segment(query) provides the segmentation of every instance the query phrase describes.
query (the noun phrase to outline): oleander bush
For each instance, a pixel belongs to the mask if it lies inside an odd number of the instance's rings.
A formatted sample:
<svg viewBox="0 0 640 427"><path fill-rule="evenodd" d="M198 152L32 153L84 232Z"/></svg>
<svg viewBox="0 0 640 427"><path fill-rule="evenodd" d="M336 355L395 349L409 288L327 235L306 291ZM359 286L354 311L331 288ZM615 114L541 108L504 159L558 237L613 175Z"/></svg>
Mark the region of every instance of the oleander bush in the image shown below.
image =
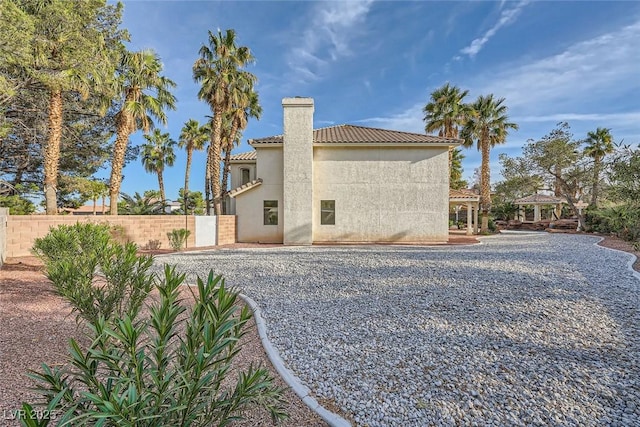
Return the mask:
<svg viewBox="0 0 640 427"><path fill-rule="evenodd" d="M137 312L153 287L154 280L149 270L153 263L153 257L149 255L137 256L137 246L132 243L119 243L113 236L111 227L105 224L77 223L73 225L61 225L52 229L45 237L36 239L32 250L44 263L46 276L51 280L57 293L67 300L79 317L95 324L100 317L107 319L123 317L127 314Z"/></svg>
<svg viewBox="0 0 640 427"><path fill-rule="evenodd" d="M74 340L70 341L70 363L63 367L51 367L45 364L39 372L32 371L29 376L38 383L36 390L45 400L39 405L56 416L55 423L59 426L225 426L234 420L241 419L244 410L256 405L269 412L274 423L287 417L281 390L273 384L273 379L266 369L252 366L230 382L231 362L240 350L239 342L252 315L247 308L238 309L238 294L227 289L221 276L214 277L211 271L206 280L197 279L197 292L192 293L196 303L189 309L182 301L179 290L185 279L185 274L177 274L174 267L165 266L163 276L157 285L160 300L150 305L147 314L139 314L140 306L121 318L107 319L102 316L89 322L91 343L85 350ZM22 426L41 426L40 421L22 417Z"/></svg>

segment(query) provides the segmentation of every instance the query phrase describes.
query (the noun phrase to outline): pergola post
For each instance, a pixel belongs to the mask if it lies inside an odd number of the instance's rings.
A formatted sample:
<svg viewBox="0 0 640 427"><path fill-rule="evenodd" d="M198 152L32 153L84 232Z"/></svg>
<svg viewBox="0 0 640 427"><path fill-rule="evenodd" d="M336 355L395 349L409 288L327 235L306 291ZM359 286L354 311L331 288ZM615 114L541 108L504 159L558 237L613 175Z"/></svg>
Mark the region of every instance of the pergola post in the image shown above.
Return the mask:
<svg viewBox="0 0 640 427"><path fill-rule="evenodd" d="M479 215L478 214L479 208L479 204L476 204L474 211L474 234L478 234L479 230L478 223L478 219Z"/></svg>
<svg viewBox="0 0 640 427"><path fill-rule="evenodd" d="M541 212L540 205L536 204L534 206L534 222L538 222L541 221Z"/></svg>
<svg viewBox="0 0 640 427"><path fill-rule="evenodd" d="M473 234L473 230L472 225L473 227L472 220L472 205L471 203L467 203L467 220L466 235L471 235Z"/></svg>

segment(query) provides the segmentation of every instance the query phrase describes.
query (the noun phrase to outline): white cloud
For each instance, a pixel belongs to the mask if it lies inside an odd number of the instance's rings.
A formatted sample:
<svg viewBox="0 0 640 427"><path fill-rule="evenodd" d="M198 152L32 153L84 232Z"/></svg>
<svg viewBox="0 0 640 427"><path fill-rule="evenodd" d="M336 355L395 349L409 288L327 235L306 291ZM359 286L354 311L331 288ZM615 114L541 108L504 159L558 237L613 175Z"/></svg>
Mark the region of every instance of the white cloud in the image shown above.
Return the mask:
<svg viewBox="0 0 640 427"><path fill-rule="evenodd" d="M424 133L424 125L422 111L424 104L418 103L399 113L393 114L387 117L374 117L362 119L354 122L357 123L361 123L380 128L419 133Z"/></svg>
<svg viewBox="0 0 640 427"><path fill-rule="evenodd" d="M602 104L601 111L607 108L605 99L626 96L630 91L640 89L640 50L637 42L640 38L640 21L621 29L572 45L560 53L528 63L513 65L503 64L499 67L505 71L480 76L474 85L478 93L493 93L497 96L506 98L506 102L510 109L522 115L549 115L561 110L578 111L585 108L586 103Z"/></svg>
<svg viewBox="0 0 640 427"><path fill-rule="evenodd" d="M372 0L362 0L360 1L339 1L319 3L311 13L311 18L299 40L298 44L290 49L286 56L288 65L295 79L299 84L320 79L324 70L330 63L352 54L350 44L360 31L363 23L372 5Z"/></svg>
<svg viewBox="0 0 640 427"><path fill-rule="evenodd" d="M579 114L581 113L560 113L548 115L541 115L514 117L513 120L518 123L525 122L559 122L564 121L571 122L586 121L595 122L599 121L603 123L640 123L640 111L635 112L615 113L606 114L600 113Z"/></svg>
<svg viewBox="0 0 640 427"><path fill-rule="evenodd" d="M460 51L462 54L467 55L471 58L475 57L489 40L503 27L511 24L516 21L522 10L529 2L529 0L525 0L520 2L513 8L502 10L500 17L494 26L487 30L482 37L474 39L471 44ZM460 60L461 56L455 56L453 60ZM502 8L504 2L500 4L500 8Z"/></svg>

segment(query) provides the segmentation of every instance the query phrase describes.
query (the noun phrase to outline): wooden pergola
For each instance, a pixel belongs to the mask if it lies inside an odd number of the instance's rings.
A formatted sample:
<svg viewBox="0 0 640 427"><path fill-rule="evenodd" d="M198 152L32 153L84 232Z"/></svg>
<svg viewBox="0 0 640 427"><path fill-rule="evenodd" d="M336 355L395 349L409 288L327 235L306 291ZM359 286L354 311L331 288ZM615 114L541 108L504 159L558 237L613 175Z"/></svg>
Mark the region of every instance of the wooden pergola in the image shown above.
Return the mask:
<svg viewBox="0 0 640 427"><path fill-rule="evenodd" d="M518 206L518 210L517 219L524 222L526 218L524 214L524 207L529 206L534 206L534 222L538 222L542 220L541 213L541 207L546 206L554 206L554 211L557 217L559 218L562 208L562 204L567 202L562 198L541 194L534 194L515 200L513 203Z"/></svg>
<svg viewBox="0 0 640 427"><path fill-rule="evenodd" d="M467 222L466 235L478 234L478 213L480 196L472 191L471 190L463 189L458 190L450 189L449 201L449 205L454 207L457 209L461 206L466 206L467 216Z"/></svg>

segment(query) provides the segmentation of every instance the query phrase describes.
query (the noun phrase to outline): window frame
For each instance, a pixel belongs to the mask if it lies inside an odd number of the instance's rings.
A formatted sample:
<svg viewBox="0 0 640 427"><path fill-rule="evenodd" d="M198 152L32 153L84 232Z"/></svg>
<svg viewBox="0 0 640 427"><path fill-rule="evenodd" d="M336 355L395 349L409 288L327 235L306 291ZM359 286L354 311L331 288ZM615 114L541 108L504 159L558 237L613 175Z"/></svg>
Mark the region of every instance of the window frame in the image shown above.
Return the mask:
<svg viewBox="0 0 640 427"><path fill-rule="evenodd" d="M251 182L251 172L250 168L240 168L241 175L240 180L241 178L241 184L239 185L244 185L250 182ZM246 171L247 176L247 180L245 182L244 177Z"/></svg>
<svg viewBox="0 0 640 427"><path fill-rule="evenodd" d="M274 225L277 226L279 221L278 200L263 200L263 225L268 226ZM274 204L274 206L267 206L268 202ZM275 218L275 221L272 221L272 218ZM271 216L275 213L275 217ZM275 211L272 210L275 209Z"/></svg>
<svg viewBox="0 0 640 427"><path fill-rule="evenodd" d="M336 217L336 205L335 200L330 200L320 200L320 225L335 225ZM333 207L323 207L323 205L329 201ZM329 213L329 217L326 217L326 213Z"/></svg>

